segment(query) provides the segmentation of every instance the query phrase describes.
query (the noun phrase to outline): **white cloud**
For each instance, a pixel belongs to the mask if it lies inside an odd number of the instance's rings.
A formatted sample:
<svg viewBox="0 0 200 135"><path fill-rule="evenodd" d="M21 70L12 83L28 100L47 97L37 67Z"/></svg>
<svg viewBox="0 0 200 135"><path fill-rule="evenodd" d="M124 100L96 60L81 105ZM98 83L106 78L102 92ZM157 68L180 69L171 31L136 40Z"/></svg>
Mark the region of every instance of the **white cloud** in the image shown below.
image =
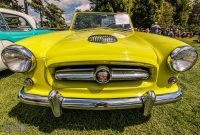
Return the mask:
<svg viewBox="0 0 200 135"><path fill-rule="evenodd" d="M90 4L85 4L87 5L81 5L76 8L77 9L82 11L89 10L90 10Z"/></svg>
<svg viewBox="0 0 200 135"><path fill-rule="evenodd" d="M58 1L54 0L48 0L48 2L53 3L64 9L65 9L71 5L75 4L80 5L86 5L90 3L88 0L62 0Z"/></svg>
<svg viewBox="0 0 200 135"><path fill-rule="evenodd" d="M74 4L81 5L86 5L90 3L88 0L46 0L50 3L53 3L60 7L61 8L66 9L64 8L68 8L70 5ZM18 0L18 2L20 5L24 5L24 0ZM31 2L31 0L27 0L27 2Z"/></svg>
<svg viewBox="0 0 200 135"><path fill-rule="evenodd" d="M71 20L67 20L65 21L68 26L70 26L71 22Z"/></svg>
<svg viewBox="0 0 200 135"><path fill-rule="evenodd" d="M18 0L19 5L24 5L24 0ZM31 0L27 0L27 2L31 2Z"/></svg>

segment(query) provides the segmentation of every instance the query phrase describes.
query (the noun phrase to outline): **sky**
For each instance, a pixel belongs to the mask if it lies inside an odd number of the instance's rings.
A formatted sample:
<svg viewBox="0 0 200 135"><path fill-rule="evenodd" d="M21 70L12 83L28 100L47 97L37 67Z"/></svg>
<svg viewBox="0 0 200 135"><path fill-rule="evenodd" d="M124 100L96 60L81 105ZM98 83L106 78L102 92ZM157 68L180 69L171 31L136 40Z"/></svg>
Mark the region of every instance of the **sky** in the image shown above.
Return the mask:
<svg viewBox="0 0 200 135"><path fill-rule="evenodd" d="M53 0L46 0L50 3L53 3L65 11L65 14L62 16L66 19L66 23L69 25L71 21L73 14L73 12L77 9L81 10L82 11L90 9L90 2L87 0L59 0L61 1ZM38 23L39 19L39 14L34 11L33 9L29 8L29 14L34 17L34 18ZM18 0L19 4L23 5L24 0ZM26 0L30 2L32 0Z"/></svg>

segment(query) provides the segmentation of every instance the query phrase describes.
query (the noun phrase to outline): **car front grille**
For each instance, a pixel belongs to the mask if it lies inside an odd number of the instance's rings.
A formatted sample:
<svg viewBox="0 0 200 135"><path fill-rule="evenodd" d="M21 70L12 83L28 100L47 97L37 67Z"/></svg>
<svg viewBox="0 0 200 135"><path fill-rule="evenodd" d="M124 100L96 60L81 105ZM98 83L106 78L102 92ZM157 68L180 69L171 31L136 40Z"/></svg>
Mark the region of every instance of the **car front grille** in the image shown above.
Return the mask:
<svg viewBox="0 0 200 135"><path fill-rule="evenodd" d="M119 66L113 65L111 66L107 65L103 66L95 65L91 65L85 66L81 65L79 66L73 66L63 67L59 67L55 69L55 73L53 74L56 80L60 80L77 81L95 81L96 79L97 70L100 68L107 70L108 70L110 78L109 77L110 81L122 81L141 80L145 80L149 78L150 76L149 70L150 69L141 67L123 66Z"/></svg>

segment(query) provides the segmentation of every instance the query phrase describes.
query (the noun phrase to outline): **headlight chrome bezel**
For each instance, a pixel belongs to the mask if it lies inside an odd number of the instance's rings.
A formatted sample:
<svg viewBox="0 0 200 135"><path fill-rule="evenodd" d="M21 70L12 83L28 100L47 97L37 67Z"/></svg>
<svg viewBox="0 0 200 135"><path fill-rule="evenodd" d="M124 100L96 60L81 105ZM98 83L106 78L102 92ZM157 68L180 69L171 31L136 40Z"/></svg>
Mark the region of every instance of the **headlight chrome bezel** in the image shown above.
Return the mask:
<svg viewBox="0 0 200 135"><path fill-rule="evenodd" d="M1 57L3 62L9 70L13 71L14 72L20 73L24 73L32 71L36 66L36 59L32 52L28 49L22 46L18 45L12 45L10 46L9 46L3 49L2 54L1 52ZM6 51L13 51L19 54L20 53L24 56L26 56L29 60L29 64L26 70L22 71L23 70L19 71L21 70L14 70L10 67L9 66L4 58L4 53L5 55Z"/></svg>
<svg viewBox="0 0 200 135"><path fill-rule="evenodd" d="M196 49L188 45L184 45L186 46L181 46L174 49L169 55L167 59L167 64L170 69L171 70L178 73L184 72L189 70L194 66L198 59L198 53ZM192 51L196 53L196 59L195 59L190 67L185 69L185 70L180 71L175 69L173 66L173 58L172 58L174 54L174 52L178 49L182 49L182 50L186 48L191 49L192 49Z"/></svg>

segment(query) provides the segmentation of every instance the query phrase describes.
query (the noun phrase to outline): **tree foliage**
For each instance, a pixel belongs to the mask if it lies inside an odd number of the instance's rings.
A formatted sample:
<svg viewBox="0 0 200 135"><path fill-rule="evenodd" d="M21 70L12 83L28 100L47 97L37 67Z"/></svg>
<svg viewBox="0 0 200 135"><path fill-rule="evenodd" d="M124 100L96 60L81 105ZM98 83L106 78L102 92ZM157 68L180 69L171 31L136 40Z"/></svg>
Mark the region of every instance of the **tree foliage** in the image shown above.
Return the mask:
<svg viewBox="0 0 200 135"><path fill-rule="evenodd" d="M102 1L98 0L91 0L89 1L96 6L91 10L99 12L126 12L130 13L134 3L133 4L134 0L100 0Z"/></svg>
<svg viewBox="0 0 200 135"><path fill-rule="evenodd" d="M0 7L3 8L14 9L12 10L22 11L22 6L18 4L18 0L0 0Z"/></svg>
<svg viewBox="0 0 200 135"><path fill-rule="evenodd" d="M35 12L39 13L43 11L44 10L44 6L42 2L42 1L31 0L33 1L28 3L28 4L31 8L35 10Z"/></svg>
<svg viewBox="0 0 200 135"><path fill-rule="evenodd" d="M40 26L43 27L43 14L45 13L43 13L45 9L44 4L43 6L42 0L33 0L27 4L30 6L33 10L34 8L34 11L40 14Z"/></svg>
<svg viewBox="0 0 200 135"><path fill-rule="evenodd" d="M162 13L162 6L163 0L135 0L134 5L132 12L132 16L131 16L133 23L136 27L140 27L147 28L151 27L152 24L160 20Z"/></svg>
<svg viewBox="0 0 200 135"><path fill-rule="evenodd" d="M169 3L171 3L174 9L173 20L174 20L174 24L177 25L184 27L188 26L187 25L188 20L189 18L189 14L191 10L191 7L190 0L168 0Z"/></svg>
<svg viewBox="0 0 200 135"><path fill-rule="evenodd" d="M46 0L44 2L44 4L42 0L31 0L33 1L29 3L29 6L34 9L34 10L40 14L41 25L42 27L46 26L44 27L57 28L62 28L66 27L65 20L62 15L64 14L64 11L61 9L56 5L52 3L50 3ZM45 21L42 20L45 18Z"/></svg>
<svg viewBox="0 0 200 135"><path fill-rule="evenodd" d="M45 17L47 21L47 27L54 28L65 28L66 26L64 17L62 16L64 13L64 11L54 4L53 3L49 3L46 1L45 1L47 5L46 6L44 12Z"/></svg>
<svg viewBox="0 0 200 135"><path fill-rule="evenodd" d="M174 9L170 3L166 1L164 1L162 6L162 10L160 11L162 11L160 20L159 21L160 26L164 28L170 28L173 24L173 9Z"/></svg>
<svg viewBox="0 0 200 135"><path fill-rule="evenodd" d="M190 26L190 30L191 29L195 31L199 31L200 33L200 0L194 0L193 4L193 8L190 15L189 20L189 22L188 22Z"/></svg>

